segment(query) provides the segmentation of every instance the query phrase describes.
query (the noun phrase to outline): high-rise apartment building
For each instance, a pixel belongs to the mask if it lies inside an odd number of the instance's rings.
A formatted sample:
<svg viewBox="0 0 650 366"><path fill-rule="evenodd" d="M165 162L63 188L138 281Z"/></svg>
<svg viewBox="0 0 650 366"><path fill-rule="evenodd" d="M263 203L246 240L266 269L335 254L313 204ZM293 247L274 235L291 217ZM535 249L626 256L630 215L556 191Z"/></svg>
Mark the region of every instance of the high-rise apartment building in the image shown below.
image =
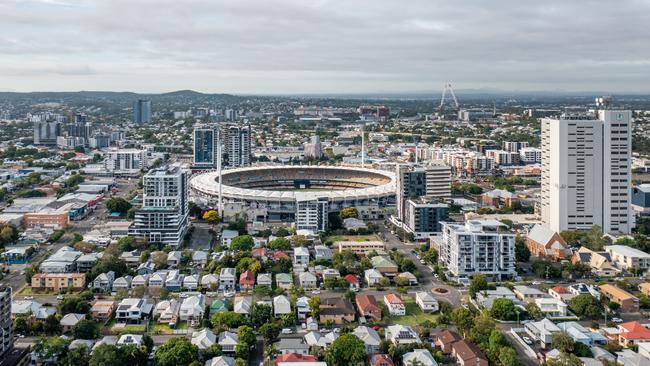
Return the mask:
<svg viewBox="0 0 650 366"><path fill-rule="evenodd" d="M251 130L250 125L242 125L238 126L228 126L226 139L225 141L226 151L228 155L228 167L234 167L249 166L251 162Z"/></svg>
<svg viewBox="0 0 650 366"><path fill-rule="evenodd" d="M0 287L0 360L2 360L13 347L13 341L11 312L12 290L10 287Z"/></svg>
<svg viewBox="0 0 650 366"><path fill-rule="evenodd" d="M124 174L139 173L140 170L147 167L147 151L138 149L118 149L114 148L106 152L104 164L106 170L117 175Z"/></svg>
<svg viewBox="0 0 650 366"><path fill-rule="evenodd" d="M218 132L217 128L209 126L199 125L200 126L195 126L193 135L194 137L194 149L193 153L194 167L204 169L212 169L217 167L217 156Z"/></svg>
<svg viewBox="0 0 650 366"><path fill-rule="evenodd" d="M129 229L129 234L146 238L150 243L161 243L165 245L179 246L188 228L188 170L178 164L149 171L143 178L143 206L135 214L134 222Z"/></svg>
<svg viewBox="0 0 650 366"><path fill-rule="evenodd" d="M447 268L456 279L468 279L476 273L482 273L497 280L516 277L515 264L515 234L508 230L508 226L496 220L470 220L463 224L449 223L442 223L442 236L438 242L438 249L443 267Z"/></svg>
<svg viewBox="0 0 650 366"><path fill-rule="evenodd" d="M33 125L33 139L35 145L57 145L57 137L61 135L61 123L54 121L35 121Z"/></svg>
<svg viewBox="0 0 650 366"><path fill-rule="evenodd" d="M406 213L406 201L411 198L425 197L442 200L451 198L451 167L444 165L412 166L406 165L399 165L397 168L397 195L397 202L398 218L403 221Z"/></svg>
<svg viewBox="0 0 650 366"><path fill-rule="evenodd" d="M565 230L588 229L595 225L600 226L604 232L629 233L634 225L630 204L631 170L631 111L603 109L594 114L582 113L564 113L558 118L542 118L542 162L541 213L543 223L552 230L558 232Z"/></svg>
<svg viewBox="0 0 650 366"><path fill-rule="evenodd" d="M234 122L232 121L236 121L239 117L239 113L237 110L233 109L226 109L224 112L224 120Z"/></svg>
<svg viewBox="0 0 650 366"><path fill-rule="evenodd" d="M448 220L448 213L449 209L447 204L434 200L422 198L418 199L408 199L406 203L404 222L404 229L408 232L413 233L416 239L427 239L432 234L441 231L441 222Z"/></svg>
<svg viewBox="0 0 650 366"><path fill-rule="evenodd" d="M305 157L309 157L319 159L322 155L322 146L320 138L318 135L313 135L315 136L312 136L309 143L304 144L304 153Z"/></svg>
<svg viewBox="0 0 650 366"><path fill-rule="evenodd" d="M152 109L150 100L140 99L134 102L133 111L133 119L134 123L138 124L147 123L151 122Z"/></svg>
<svg viewBox="0 0 650 366"><path fill-rule="evenodd" d="M310 230L314 232L319 232L326 231L328 226L328 221L329 203L327 198L314 199L305 197L296 197L296 229L301 230Z"/></svg>

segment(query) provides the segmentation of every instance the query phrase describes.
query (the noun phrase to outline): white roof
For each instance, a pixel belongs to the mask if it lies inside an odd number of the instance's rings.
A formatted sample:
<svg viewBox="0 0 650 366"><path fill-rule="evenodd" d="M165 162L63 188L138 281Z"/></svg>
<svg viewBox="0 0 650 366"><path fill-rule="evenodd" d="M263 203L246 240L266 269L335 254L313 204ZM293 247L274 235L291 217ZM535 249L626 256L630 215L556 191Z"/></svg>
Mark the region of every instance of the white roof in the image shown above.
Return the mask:
<svg viewBox="0 0 650 366"><path fill-rule="evenodd" d="M437 363L434 358L431 354L427 349L414 349L413 351L404 354L402 360L405 365L408 365L415 360L419 361L423 366L437 366Z"/></svg>
<svg viewBox="0 0 650 366"><path fill-rule="evenodd" d="M610 251L614 252L630 257L646 258L650 258L650 254L649 254L638 249L623 245L610 245L604 247L605 251L610 252Z"/></svg>
<svg viewBox="0 0 650 366"><path fill-rule="evenodd" d="M217 337L209 328L205 328L198 332L193 332L191 342L192 344L197 346L200 350L204 350L213 345L217 342Z"/></svg>
<svg viewBox="0 0 650 366"><path fill-rule="evenodd" d="M377 332L373 329L369 327L365 326L359 326L353 330L353 334L360 339L367 345L372 345L379 346L380 342L381 342L381 338Z"/></svg>
<svg viewBox="0 0 650 366"><path fill-rule="evenodd" d="M221 345L225 345L223 344L230 345L236 345L238 341L236 340L238 339L237 334L232 332L226 331L219 333L219 338L218 343Z"/></svg>
<svg viewBox="0 0 650 366"><path fill-rule="evenodd" d="M70 313L65 315L64 315L60 321L60 324L64 326L72 326L76 325L79 321L85 319L85 314L82 314Z"/></svg>

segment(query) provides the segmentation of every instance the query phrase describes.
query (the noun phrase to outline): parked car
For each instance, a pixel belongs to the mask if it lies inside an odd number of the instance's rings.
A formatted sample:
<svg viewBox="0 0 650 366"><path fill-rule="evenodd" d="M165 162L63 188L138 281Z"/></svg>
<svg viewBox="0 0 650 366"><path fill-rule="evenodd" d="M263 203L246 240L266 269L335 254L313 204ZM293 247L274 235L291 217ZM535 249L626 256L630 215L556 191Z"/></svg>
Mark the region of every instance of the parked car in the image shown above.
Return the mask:
<svg viewBox="0 0 650 366"><path fill-rule="evenodd" d="M56 296L56 300L62 300L64 299L64 295L62 294L60 294Z"/></svg>
<svg viewBox="0 0 650 366"><path fill-rule="evenodd" d="M283 334L292 334L293 332L294 331L290 328L283 328L281 332Z"/></svg>
<svg viewBox="0 0 650 366"><path fill-rule="evenodd" d="M32 300L34 299L33 296L26 296L25 295L24 300Z"/></svg>
<svg viewBox="0 0 650 366"><path fill-rule="evenodd" d="M623 323L623 319L615 317L616 318L612 318L612 322L617 323Z"/></svg>
<svg viewBox="0 0 650 366"><path fill-rule="evenodd" d="M524 335L523 339L526 344L531 345L534 343L532 341L529 337L525 336Z"/></svg>

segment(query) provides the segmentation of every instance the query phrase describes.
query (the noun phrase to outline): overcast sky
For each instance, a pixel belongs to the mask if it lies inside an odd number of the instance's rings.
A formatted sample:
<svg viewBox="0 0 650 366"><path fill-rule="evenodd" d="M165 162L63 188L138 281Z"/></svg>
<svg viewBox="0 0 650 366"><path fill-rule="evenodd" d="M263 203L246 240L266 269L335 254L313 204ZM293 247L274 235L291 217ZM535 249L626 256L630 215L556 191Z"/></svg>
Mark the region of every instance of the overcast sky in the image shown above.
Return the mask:
<svg viewBox="0 0 650 366"><path fill-rule="evenodd" d="M508 90L546 90L628 92L650 92L650 0L462 0L337 0L230 0L0 0L0 91L48 91L101 90L156 92L189 89L206 92L243 93L355 93L441 90L444 81L451 81L455 88L492 88Z"/></svg>

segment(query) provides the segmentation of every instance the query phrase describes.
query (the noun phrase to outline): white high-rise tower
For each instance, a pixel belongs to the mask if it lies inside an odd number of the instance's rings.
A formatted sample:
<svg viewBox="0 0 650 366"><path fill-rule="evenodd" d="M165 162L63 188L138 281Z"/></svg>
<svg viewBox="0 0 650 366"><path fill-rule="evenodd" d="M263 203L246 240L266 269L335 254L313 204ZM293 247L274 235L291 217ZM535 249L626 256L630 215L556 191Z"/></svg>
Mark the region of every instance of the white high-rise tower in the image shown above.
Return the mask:
<svg viewBox="0 0 650 366"><path fill-rule="evenodd" d="M564 113L558 118L542 118L542 166L541 211L543 223L551 229L558 232L565 230L589 229L594 225L600 226L604 232L629 233L634 225L633 217L630 206L631 162L631 110L620 110L600 109L596 114L580 113Z"/></svg>

